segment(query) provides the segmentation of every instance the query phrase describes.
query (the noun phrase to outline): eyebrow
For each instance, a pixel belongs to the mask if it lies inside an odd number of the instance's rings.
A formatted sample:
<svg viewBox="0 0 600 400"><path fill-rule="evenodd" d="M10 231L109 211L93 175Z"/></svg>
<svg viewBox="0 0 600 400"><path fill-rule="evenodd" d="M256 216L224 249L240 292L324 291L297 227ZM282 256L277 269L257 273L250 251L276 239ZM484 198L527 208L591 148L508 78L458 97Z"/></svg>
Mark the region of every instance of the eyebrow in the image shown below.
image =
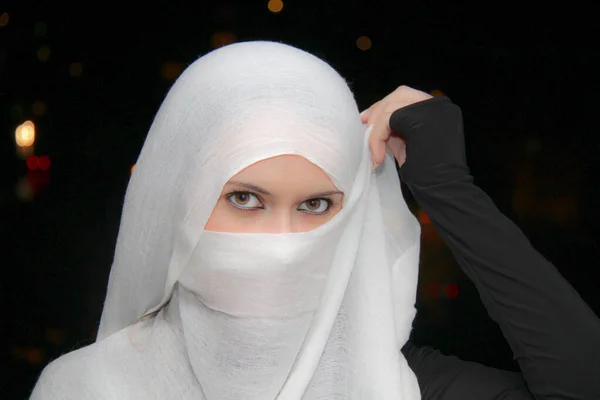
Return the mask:
<svg viewBox="0 0 600 400"><path fill-rule="evenodd" d="M248 189L252 190L265 195L272 195L271 193L264 189L254 185L248 183L236 181L229 181L228 184L241 186ZM338 194L339 195L344 195L344 193L340 191L335 190L333 191L328 191L311 194L312 195L308 196L313 198L326 196Z"/></svg>

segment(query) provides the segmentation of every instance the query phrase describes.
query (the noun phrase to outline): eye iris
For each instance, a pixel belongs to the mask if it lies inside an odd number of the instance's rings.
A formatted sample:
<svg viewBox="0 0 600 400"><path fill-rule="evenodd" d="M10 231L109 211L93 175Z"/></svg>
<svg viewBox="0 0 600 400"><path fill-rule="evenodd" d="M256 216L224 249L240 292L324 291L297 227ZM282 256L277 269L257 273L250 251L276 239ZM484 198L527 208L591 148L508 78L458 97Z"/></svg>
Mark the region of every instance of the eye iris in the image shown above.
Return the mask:
<svg viewBox="0 0 600 400"><path fill-rule="evenodd" d="M307 208L311 210L318 210L321 204L321 200L317 199L314 199L307 202Z"/></svg>
<svg viewBox="0 0 600 400"><path fill-rule="evenodd" d="M244 205L248 203L249 201L249 195L245 193L237 193L235 196L236 202L241 205Z"/></svg>

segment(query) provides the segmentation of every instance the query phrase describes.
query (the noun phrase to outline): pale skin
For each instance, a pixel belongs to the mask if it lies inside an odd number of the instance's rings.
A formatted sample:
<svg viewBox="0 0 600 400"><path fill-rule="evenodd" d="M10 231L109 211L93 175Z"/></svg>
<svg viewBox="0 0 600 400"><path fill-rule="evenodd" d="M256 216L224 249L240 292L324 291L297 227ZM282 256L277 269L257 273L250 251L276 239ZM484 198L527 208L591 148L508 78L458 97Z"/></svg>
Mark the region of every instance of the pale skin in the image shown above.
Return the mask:
<svg viewBox="0 0 600 400"><path fill-rule="evenodd" d="M286 233L310 231L326 223L342 209L344 194L338 190L327 174L319 167L302 157L295 155L284 155L263 160L251 165L232 177L224 186L218 201L205 227L209 231L240 233ZM372 126L369 142L373 166L379 165L385 158L386 147L390 149L399 165L403 165L406 159L406 145L399 135L389 128L389 119L392 113L398 109L431 98L429 94L405 86L401 86L394 91L362 112L360 116L362 122Z"/></svg>

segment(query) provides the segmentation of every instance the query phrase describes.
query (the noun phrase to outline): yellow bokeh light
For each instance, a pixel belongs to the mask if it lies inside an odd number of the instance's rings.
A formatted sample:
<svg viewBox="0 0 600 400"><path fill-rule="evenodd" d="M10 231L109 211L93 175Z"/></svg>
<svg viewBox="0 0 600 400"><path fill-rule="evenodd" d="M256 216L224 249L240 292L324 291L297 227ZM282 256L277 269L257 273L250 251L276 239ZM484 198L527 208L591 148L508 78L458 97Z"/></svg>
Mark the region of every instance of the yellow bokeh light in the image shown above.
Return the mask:
<svg viewBox="0 0 600 400"><path fill-rule="evenodd" d="M215 49L220 47L234 43L238 40L234 33L227 31L219 31L221 32L216 32L212 34L210 40L210 44L211 48Z"/></svg>
<svg viewBox="0 0 600 400"><path fill-rule="evenodd" d="M33 200L34 196L34 191L32 186L30 182L23 176L17 183L15 190L16 195L21 201L25 202L29 202Z"/></svg>
<svg viewBox="0 0 600 400"><path fill-rule="evenodd" d="M82 73L83 69L82 64L78 62L74 63L72 63L69 67L69 74L73 77L80 77Z"/></svg>
<svg viewBox="0 0 600 400"><path fill-rule="evenodd" d="M8 13L7 12L3 12L0 16L0 28L5 26L8 25L9 21L10 18Z"/></svg>
<svg viewBox="0 0 600 400"><path fill-rule="evenodd" d="M369 37L365 36L360 36L356 41L356 45L360 50L365 51L370 49L372 45L371 39Z"/></svg>
<svg viewBox="0 0 600 400"><path fill-rule="evenodd" d="M44 102L39 100L36 100L32 105L32 111L36 116L40 116L44 115L46 110L46 106Z"/></svg>
<svg viewBox="0 0 600 400"><path fill-rule="evenodd" d="M19 146L16 147L16 153L19 158L23 160L25 160L33 154L35 150L35 148L32 144L32 146L27 146L23 147Z"/></svg>
<svg viewBox="0 0 600 400"><path fill-rule="evenodd" d="M130 173L133 174L135 168L135 164L131 166Z"/></svg>
<svg viewBox="0 0 600 400"><path fill-rule="evenodd" d="M430 94L435 97L440 96L445 96L445 94L441 91L437 89L435 89L430 91Z"/></svg>
<svg viewBox="0 0 600 400"><path fill-rule="evenodd" d="M37 56L39 60L43 62L47 61L50 57L50 51L49 47L45 46L44 46L39 49L38 48Z"/></svg>
<svg viewBox="0 0 600 400"><path fill-rule="evenodd" d="M280 0L269 0L268 5L269 12L270 11L274 13L278 13L282 11L284 5L282 1Z"/></svg>
<svg viewBox="0 0 600 400"><path fill-rule="evenodd" d="M22 147L28 147L33 145L35 141L35 126L32 121L25 121L24 123L18 126L15 132L15 139L17 146Z"/></svg>

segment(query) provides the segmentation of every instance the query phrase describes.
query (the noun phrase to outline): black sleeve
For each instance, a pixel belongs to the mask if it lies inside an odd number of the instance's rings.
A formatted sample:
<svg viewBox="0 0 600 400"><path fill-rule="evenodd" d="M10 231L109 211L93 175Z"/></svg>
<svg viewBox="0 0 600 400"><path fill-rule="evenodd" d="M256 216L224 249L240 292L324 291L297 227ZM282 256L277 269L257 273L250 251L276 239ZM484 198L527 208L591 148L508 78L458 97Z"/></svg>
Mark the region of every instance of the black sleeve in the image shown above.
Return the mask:
<svg viewBox="0 0 600 400"><path fill-rule="evenodd" d="M421 391L423 400L501 400L534 400L526 385L521 374L487 367L477 363L464 361L454 356L448 356L429 347L418 347L409 342L403 347L402 351L409 365L416 375Z"/></svg>
<svg viewBox="0 0 600 400"><path fill-rule="evenodd" d="M405 138L407 145L407 160L400 170L401 178L409 187L419 205L428 215L440 235L451 250L464 273L472 280L491 318L497 323L508 342L519 365L528 390L536 399L600 399L600 320L550 262L535 250L519 228L499 211L489 197L475 185L466 162L461 110L446 97L436 97L395 111L390 118L390 128ZM433 351L404 348L405 353L424 391L424 399L505 399L520 398L517 379L512 374L445 356ZM492 374L498 382L504 380L506 393L500 392L496 384L483 383ZM473 398L473 390L480 391Z"/></svg>

